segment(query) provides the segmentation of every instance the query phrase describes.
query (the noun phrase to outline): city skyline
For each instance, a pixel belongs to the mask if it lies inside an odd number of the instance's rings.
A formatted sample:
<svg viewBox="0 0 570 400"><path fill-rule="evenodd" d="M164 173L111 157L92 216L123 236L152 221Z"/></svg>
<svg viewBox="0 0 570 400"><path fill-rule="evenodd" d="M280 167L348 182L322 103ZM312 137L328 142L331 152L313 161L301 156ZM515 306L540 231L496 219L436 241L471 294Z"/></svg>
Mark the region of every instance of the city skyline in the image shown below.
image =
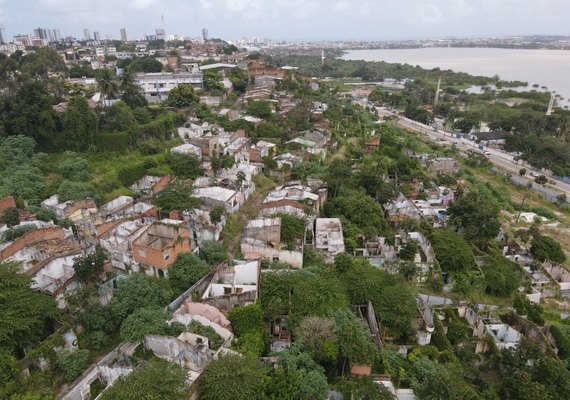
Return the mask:
<svg viewBox="0 0 570 400"><path fill-rule="evenodd" d="M201 37L203 27L207 26L210 38L268 37L279 40L385 40L454 37L478 37L545 34L550 35L569 35L564 17L570 13L570 3L564 0L545 0L524 4L511 0L475 0L471 1L461 0L420 1L416 0L387 0L381 4L366 0L355 1L337 0L330 2L323 0L274 0L270 1L252 0L199 0L189 3L178 0L136 0L129 2L78 0L25 0L14 2L0 1L0 23L4 24L9 39L18 34L30 33L36 26L44 26L61 30L62 36L84 37L83 31L100 32L101 38L121 39L120 30L125 27L130 39L141 38L163 28L167 35L176 34L187 37Z"/></svg>

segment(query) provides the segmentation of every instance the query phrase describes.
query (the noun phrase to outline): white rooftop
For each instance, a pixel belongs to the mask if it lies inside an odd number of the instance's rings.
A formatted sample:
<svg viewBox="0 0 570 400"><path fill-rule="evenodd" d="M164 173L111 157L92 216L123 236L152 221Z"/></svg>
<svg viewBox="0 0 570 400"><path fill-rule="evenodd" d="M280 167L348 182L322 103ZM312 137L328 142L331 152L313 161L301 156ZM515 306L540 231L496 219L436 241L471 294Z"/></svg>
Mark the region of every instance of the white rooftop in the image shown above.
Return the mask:
<svg viewBox="0 0 570 400"><path fill-rule="evenodd" d="M210 198L218 201L225 202L229 201L236 193L236 191L221 187L217 186L211 186L213 187L199 188L194 190L194 196L202 198Z"/></svg>

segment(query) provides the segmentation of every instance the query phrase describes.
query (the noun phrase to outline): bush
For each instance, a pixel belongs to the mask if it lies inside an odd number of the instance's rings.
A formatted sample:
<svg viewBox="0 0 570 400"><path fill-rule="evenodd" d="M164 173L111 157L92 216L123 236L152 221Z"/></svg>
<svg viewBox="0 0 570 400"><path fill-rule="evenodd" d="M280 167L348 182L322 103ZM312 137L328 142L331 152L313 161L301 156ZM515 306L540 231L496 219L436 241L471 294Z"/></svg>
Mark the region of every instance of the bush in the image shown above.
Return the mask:
<svg viewBox="0 0 570 400"><path fill-rule="evenodd" d="M209 342L209 348L212 350L217 350L224 344L224 339L212 328L208 326L203 325L194 319L186 328L186 331L199 335L207 337Z"/></svg>
<svg viewBox="0 0 570 400"><path fill-rule="evenodd" d="M59 166L59 170L63 177L70 180L75 181L84 181L89 180L90 175L88 170L89 168L88 162L84 158L80 157L73 156L63 161Z"/></svg>
<svg viewBox="0 0 570 400"><path fill-rule="evenodd" d="M88 350L78 350L74 351L67 351L63 352L58 355L58 365L67 381L72 381L78 378L83 372L87 366L90 354Z"/></svg>
<svg viewBox="0 0 570 400"><path fill-rule="evenodd" d="M200 257L204 259L208 264L213 265L221 263L225 260L225 251L222 242L214 241L204 241L200 247Z"/></svg>

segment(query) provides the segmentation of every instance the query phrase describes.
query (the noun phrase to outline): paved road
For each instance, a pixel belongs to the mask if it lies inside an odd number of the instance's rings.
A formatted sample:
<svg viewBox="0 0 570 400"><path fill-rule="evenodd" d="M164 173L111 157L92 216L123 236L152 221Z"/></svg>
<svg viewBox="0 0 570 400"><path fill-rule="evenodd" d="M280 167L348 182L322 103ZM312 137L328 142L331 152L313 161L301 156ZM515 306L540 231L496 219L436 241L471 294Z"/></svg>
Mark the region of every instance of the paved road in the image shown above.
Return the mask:
<svg viewBox="0 0 570 400"><path fill-rule="evenodd" d="M512 155L496 149L486 148L483 150L488 153L487 157L496 167L512 175L514 183L525 184L532 180L533 185L532 189L543 194L552 201L560 194L564 192L570 199L570 184L559 179L546 172L534 168L524 161L520 160L516 161ZM480 151L476 143L467 139L457 138L453 138L450 133L440 130L436 130L432 127L399 115L383 108L376 108L380 117L388 116L397 117L397 124L406 129L426 134L433 141L442 144L448 143L453 144L461 151L465 152L476 150ZM550 180L556 182L554 187L544 187L539 185L534 182L534 178L519 177L519 171L522 167L527 169L527 175L533 173L537 175L544 175Z"/></svg>

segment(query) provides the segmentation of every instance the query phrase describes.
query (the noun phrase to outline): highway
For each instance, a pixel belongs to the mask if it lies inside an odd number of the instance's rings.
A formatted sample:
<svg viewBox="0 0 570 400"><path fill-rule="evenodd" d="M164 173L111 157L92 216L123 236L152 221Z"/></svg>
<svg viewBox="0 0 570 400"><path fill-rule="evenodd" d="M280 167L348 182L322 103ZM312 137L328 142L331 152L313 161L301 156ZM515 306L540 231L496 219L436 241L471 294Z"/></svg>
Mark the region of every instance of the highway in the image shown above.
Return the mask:
<svg viewBox="0 0 570 400"><path fill-rule="evenodd" d="M443 130L435 129L431 126L415 121L383 108L376 107L379 117L389 116L397 118L396 123L405 129L426 134L429 139L439 144L454 144L460 152L474 151L474 150L487 152L487 157L495 167L512 175L515 183L525 185L532 181L533 189L541 193L551 200L555 200L556 196L563 193L570 197L570 184L556 178L549 173L534 168L526 162L522 160L516 161L511 154L492 148L484 148L484 150L480 150L477 143L463 138L453 138L450 133ZM544 175L550 180L556 182L554 187L544 187L534 182L534 178L530 174ZM527 169L527 175L523 177L518 176L521 168Z"/></svg>

